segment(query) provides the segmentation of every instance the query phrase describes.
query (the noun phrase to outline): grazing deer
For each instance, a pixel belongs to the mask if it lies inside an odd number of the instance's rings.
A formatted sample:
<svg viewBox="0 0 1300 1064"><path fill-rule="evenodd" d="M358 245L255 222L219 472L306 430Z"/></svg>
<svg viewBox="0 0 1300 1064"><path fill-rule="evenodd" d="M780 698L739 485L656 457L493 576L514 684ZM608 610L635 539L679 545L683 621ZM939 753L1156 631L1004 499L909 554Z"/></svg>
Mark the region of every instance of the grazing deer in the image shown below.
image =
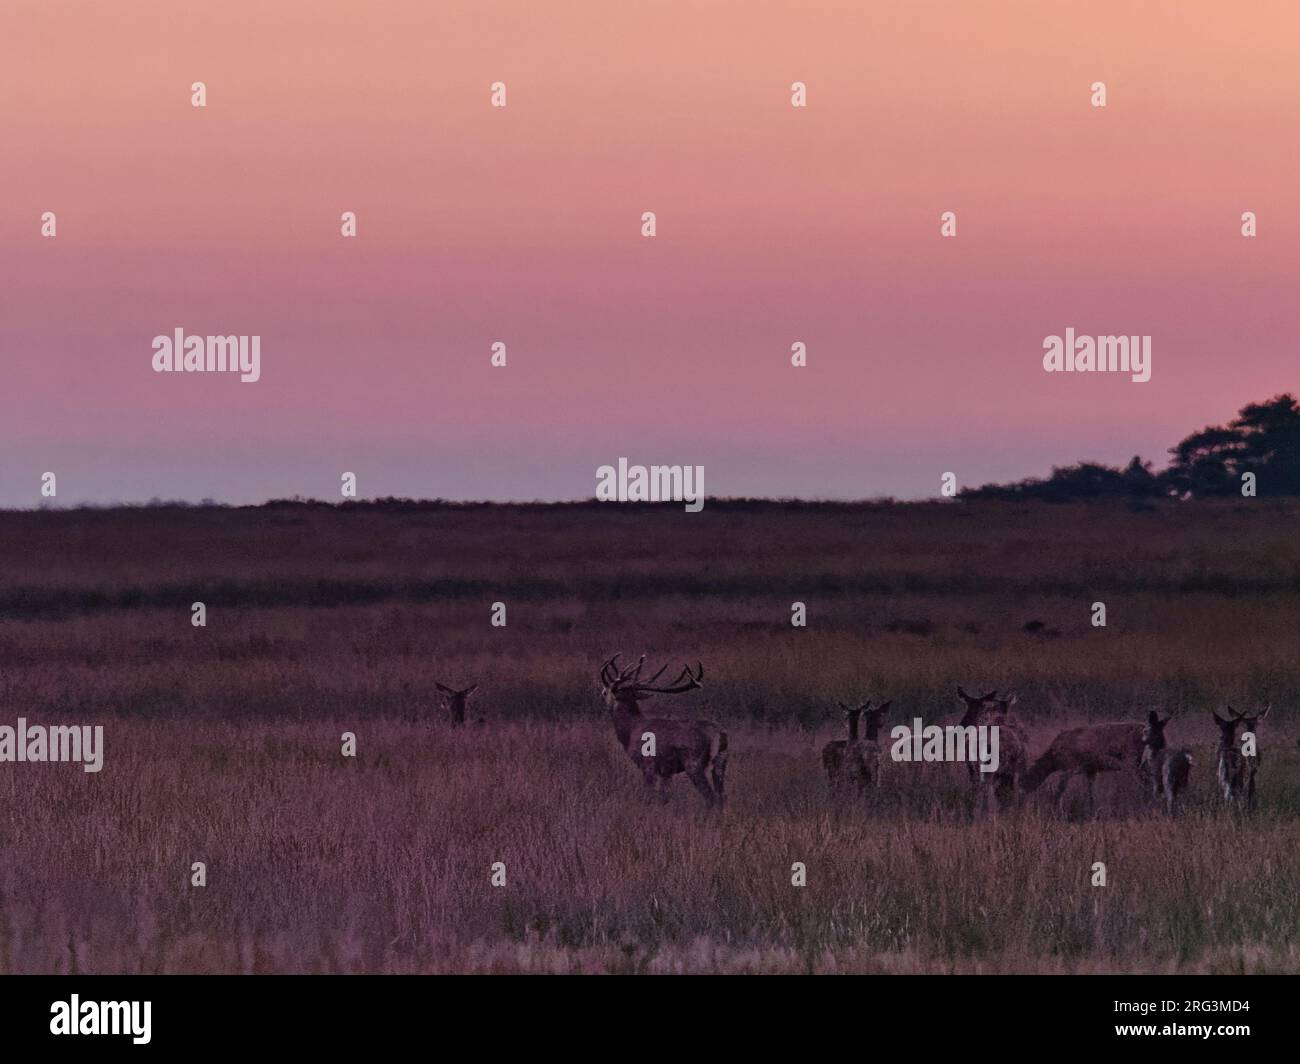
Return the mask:
<svg viewBox="0 0 1300 1064"><path fill-rule="evenodd" d="M1028 767L1028 741L1020 725L1010 719L1010 710L1018 701L1018 696L1013 693L1002 699L996 698L996 691L977 697L968 696L959 686L958 695L968 705L959 727L996 727L998 731L998 768L990 773L981 772L978 762L967 761L968 774L974 786L988 788L985 792L991 811L1010 800L1012 804L1018 803L1021 792L1021 779Z"/></svg>
<svg viewBox="0 0 1300 1064"><path fill-rule="evenodd" d="M1143 751L1143 727L1140 723L1122 722L1105 723L1062 730L1021 779L1022 789L1027 793L1035 790L1054 774L1062 773L1057 796L1058 803L1062 802L1071 776L1081 774L1086 776L1090 810L1095 811L1095 777L1102 772L1123 770L1127 766L1138 771Z"/></svg>
<svg viewBox="0 0 1300 1064"><path fill-rule="evenodd" d="M879 730L885 714L892 702L887 701L873 710L869 701L856 709L851 709L839 702L848 720L849 736L847 740L833 740L825 745L822 752L822 761L833 794L838 796L853 788L859 796L864 796L880 783L881 750L878 742ZM860 719L865 721L861 736L859 730Z"/></svg>
<svg viewBox="0 0 1300 1064"><path fill-rule="evenodd" d="M1228 706L1228 711L1232 716L1225 720L1212 710L1212 716L1220 730L1217 774L1218 784L1226 803L1244 797L1248 810L1253 810L1255 803L1255 784L1260 755L1256 747L1252 756L1246 756L1240 748L1235 736L1237 724L1245 725L1244 735L1255 735L1257 726L1269 713L1271 705L1260 714L1248 717Z"/></svg>
<svg viewBox="0 0 1300 1064"><path fill-rule="evenodd" d="M721 806L725 803L724 782L727 759L727 733L711 721L686 721L660 717L648 717L641 711L640 702L654 694L678 694L702 687L702 665L693 673L688 664L672 683L664 687L652 686L667 666L662 668L646 681L639 680L645 658L619 672L616 654L602 665L599 675L604 698L610 711L618 741L631 759L641 769L646 786L652 789L657 786L663 800L667 802L669 784L673 775L684 774L702 795L708 807Z"/></svg>
<svg viewBox="0 0 1300 1064"><path fill-rule="evenodd" d="M1169 750L1163 732L1172 717L1161 720L1155 711L1148 714L1147 724L1143 731L1143 751L1141 759L1141 771L1149 783L1153 799L1164 798L1167 811L1172 816L1176 811L1176 802L1186 787L1193 759L1185 749Z"/></svg>
<svg viewBox="0 0 1300 1064"><path fill-rule="evenodd" d="M448 713L451 723L455 726L463 725L466 720L467 699L479 686L475 684L463 690L455 690L445 686L440 683L436 683L436 687L442 694L442 708Z"/></svg>

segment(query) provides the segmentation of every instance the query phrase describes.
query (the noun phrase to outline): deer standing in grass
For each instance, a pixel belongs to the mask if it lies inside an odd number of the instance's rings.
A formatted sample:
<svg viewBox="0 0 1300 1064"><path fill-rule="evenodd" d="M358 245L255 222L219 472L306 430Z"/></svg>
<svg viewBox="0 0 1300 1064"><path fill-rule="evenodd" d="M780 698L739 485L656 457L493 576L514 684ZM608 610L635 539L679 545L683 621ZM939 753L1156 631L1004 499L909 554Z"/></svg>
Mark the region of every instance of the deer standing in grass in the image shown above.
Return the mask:
<svg viewBox="0 0 1300 1064"><path fill-rule="evenodd" d="M833 795L840 796L852 790L861 798L880 785L881 750L878 742L879 730L885 714L892 702L886 701L872 711L870 700L855 710L839 703L848 721L849 735L847 740L832 740L823 747L822 761ZM860 719L863 723L860 733Z"/></svg>
<svg viewBox="0 0 1300 1064"><path fill-rule="evenodd" d="M1222 718L1215 712L1211 713L1220 731L1217 772L1218 786L1226 802L1244 798L1248 810L1253 810L1255 803L1256 776L1260 757L1257 747L1256 727L1267 716L1271 706L1258 715L1248 717L1228 706L1229 719ZM1244 725L1243 741L1246 735L1252 736L1252 752L1249 756L1243 752L1236 738L1236 729L1239 724Z"/></svg>
<svg viewBox="0 0 1300 1064"><path fill-rule="evenodd" d="M669 784L673 775L684 774L700 793L708 807L721 806L725 803L724 783L727 760L727 733L711 721L689 721L645 716L639 703L655 694L678 694L702 687L702 664L693 673L688 664L676 680L664 687L652 686L667 666L662 668L645 682L640 677L645 658L619 672L616 654L602 665L599 675L604 698L609 709L619 743L641 771L647 788L658 789L663 801L667 801Z"/></svg>
<svg viewBox="0 0 1300 1064"><path fill-rule="evenodd" d="M976 726L981 715L995 703L997 693L996 688L982 695L968 695L960 684L956 689L958 697L967 707L958 725L962 727ZM967 762L967 772L973 787L980 783L980 774L978 765L972 762Z"/></svg>
<svg viewBox="0 0 1300 1064"><path fill-rule="evenodd" d="M1143 751L1140 764L1142 772L1150 785L1152 797L1157 800L1163 798L1169 815L1175 815L1178 799L1186 788L1193 759L1186 749L1169 750L1163 730L1173 717L1162 720L1154 710L1148 714L1147 724L1143 731Z"/></svg>
<svg viewBox="0 0 1300 1064"><path fill-rule="evenodd" d="M1022 778L1022 788L1027 793L1035 790L1054 774L1062 774L1056 797L1058 804L1062 803L1071 777L1081 774L1086 778L1090 811L1096 811L1095 780L1100 772L1119 771L1128 768L1138 772L1143 751L1143 724L1129 722L1110 722L1062 730Z"/></svg>
<svg viewBox="0 0 1300 1064"><path fill-rule="evenodd" d="M451 723L455 726L463 725L466 720L467 702L470 695L477 689L478 685L474 684L464 690L456 690L445 686L440 683L434 684L442 695L442 708L448 713Z"/></svg>
<svg viewBox="0 0 1300 1064"><path fill-rule="evenodd" d="M1000 804L1018 803L1021 792L1021 779L1029 767L1027 738L1019 724L1010 719L1010 710L1019 700L1015 693L998 700L995 690L979 696L971 696L958 686L957 695L966 705L966 710L958 726L965 728L984 726L998 728L998 767L994 772L981 772L979 763L967 761L968 774L975 788L984 787L990 809L995 811Z"/></svg>

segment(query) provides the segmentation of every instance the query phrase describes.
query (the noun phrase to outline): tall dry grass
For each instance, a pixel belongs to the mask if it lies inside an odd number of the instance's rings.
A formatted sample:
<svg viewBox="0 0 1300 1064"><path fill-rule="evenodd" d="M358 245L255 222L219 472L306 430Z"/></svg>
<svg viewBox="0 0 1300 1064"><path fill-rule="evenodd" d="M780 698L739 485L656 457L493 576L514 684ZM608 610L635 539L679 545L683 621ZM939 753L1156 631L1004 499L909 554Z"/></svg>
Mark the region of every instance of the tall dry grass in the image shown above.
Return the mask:
<svg viewBox="0 0 1300 1064"><path fill-rule="evenodd" d="M357 726L359 757L339 757L340 725L124 721L111 726L107 768L96 778L71 765L28 769L6 795L0 965L7 971L232 971L659 970L665 968L744 970L1294 970L1300 911L1300 859L1294 811L1272 800L1250 820L1219 811L1204 777L1187 814L1173 821L1142 810L1127 779L1101 786L1102 817L1061 816L1046 801L993 819L972 813L960 766L886 765L885 793L875 809L829 802L811 737L789 730L733 728L732 801L724 816L708 816L681 780L667 807L645 800L624 757L603 724L519 724L463 730L377 720ZM1297 760L1287 752L1267 765L1295 779ZM189 886L191 862L207 864L208 886ZM1090 886L1095 861L1106 862L1109 886ZM790 885L795 860L807 865L808 887ZM490 886L491 865L506 864L506 887Z"/></svg>
<svg viewBox="0 0 1300 1064"><path fill-rule="evenodd" d="M1300 766L1296 751L1300 562L1295 506L1263 503L1213 506L708 506L702 514L606 507L103 511L0 515L0 723L104 723L107 752L98 776L71 766L0 765L0 971L1110 971L1295 971L1300 950ZM820 744L834 735L833 700L886 695L903 719L952 720L955 682L1017 688L1037 753L1065 722L1134 717L1152 706L1181 711L1170 739L1193 745L1196 763L1187 815L1171 821L1146 811L1131 779L1105 780L1095 820L1072 787L1061 811L1045 796L993 821L972 813L961 767L889 765L880 802L869 809L831 804L818 768ZM595 665L612 650L706 663L705 691L658 704L666 712L718 718L731 732L730 806L710 817L680 779L666 808L646 802L595 696ZM1228 700L1275 703L1263 740L1262 805L1253 818L1226 813L1214 802L1212 709ZM436 721L435 681L483 685L472 707L488 724L455 732ZM488 626L493 600L508 603L508 628ZM809 628L789 626L793 600L808 603ZM1089 627L1092 601L1107 602L1108 628ZM357 733L359 757L338 756L342 731ZM207 602L208 628L190 627L189 604ZM191 862L207 863L208 886L189 886ZM1093 862L1106 862L1109 886L1090 886ZM792 862L807 864L808 887L791 886ZM507 887L489 885L494 861L506 863ZM1057 636L1023 630L1034 619Z"/></svg>

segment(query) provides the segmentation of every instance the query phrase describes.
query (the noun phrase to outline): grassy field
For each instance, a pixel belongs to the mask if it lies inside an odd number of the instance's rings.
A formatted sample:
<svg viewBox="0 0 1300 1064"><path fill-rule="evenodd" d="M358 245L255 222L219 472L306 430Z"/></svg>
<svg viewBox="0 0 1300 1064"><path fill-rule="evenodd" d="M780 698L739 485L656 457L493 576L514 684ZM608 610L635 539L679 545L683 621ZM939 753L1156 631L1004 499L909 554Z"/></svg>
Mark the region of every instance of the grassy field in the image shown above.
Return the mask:
<svg viewBox="0 0 1300 1064"><path fill-rule="evenodd" d="M1300 971L1300 505L1245 499L1235 504L708 504L702 513L625 506L168 508L0 514L0 723L103 723L106 751L100 774L71 765L0 764L0 971L1090 971ZM1178 712L1169 736L1196 756L1187 813L1173 821L1148 811L1129 777L1104 779L1095 818L1072 787L1061 810L1041 794L995 819L973 813L962 766L888 764L877 803L833 804L820 772L819 747L840 730L834 700L894 698L895 721L955 721L954 684L1015 689L1034 754L1066 723ZM666 662L703 661L705 689L656 704L665 714L713 717L730 732L729 807L711 816L680 777L666 807L647 802L597 695L596 668L614 650ZM1250 818L1215 803L1213 708L1274 705L1261 736L1261 803ZM481 685L469 709L485 723L455 731L440 720L434 684ZM356 733L358 757L339 756L342 732ZM808 627L790 626L793 601L807 603ZM207 863L207 886L190 886L192 862ZM490 626L492 602L506 603L507 627ZM190 625L192 602L206 603L207 627ZM807 887L791 886L791 863L807 865ZM1108 886L1091 886L1093 862L1106 863ZM1106 603L1107 627L1089 624L1096 601ZM490 885L492 863L505 863L506 886Z"/></svg>

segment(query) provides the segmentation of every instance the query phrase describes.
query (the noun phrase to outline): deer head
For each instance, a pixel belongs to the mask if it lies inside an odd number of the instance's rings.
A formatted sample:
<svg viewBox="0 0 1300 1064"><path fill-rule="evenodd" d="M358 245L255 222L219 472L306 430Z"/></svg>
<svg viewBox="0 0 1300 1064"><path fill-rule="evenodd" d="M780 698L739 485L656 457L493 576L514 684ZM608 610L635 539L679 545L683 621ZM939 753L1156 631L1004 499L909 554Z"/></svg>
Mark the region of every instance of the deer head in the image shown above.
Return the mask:
<svg viewBox="0 0 1300 1064"><path fill-rule="evenodd" d="M1145 748L1152 751L1157 751L1165 748L1167 744L1164 733L1164 729L1173 718L1172 714L1161 720L1157 712L1151 710L1148 715L1147 722L1142 734L1142 740Z"/></svg>
<svg viewBox="0 0 1300 1064"><path fill-rule="evenodd" d="M645 663L645 654L635 664L619 670L617 660L620 655L616 654L602 665L599 675L603 695L610 710L620 707L637 713L639 701L657 694L678 694L702 687L703 666L698 664L694 673L688 664L673 682L665 686L654 686L655 682L666 670L667 665L660 668L654 675L643 681L640 677Z"/></svg>
<svg viewBox="0 0 1300 1064"><path fill-rule="evenodd" d="M1006 697L994 700L988 707L987 712L995 724L1001 724L1005 722L1011 710L1018 702L1018 694L1012 693Z"/></svg>
<svg viewBox="0 0 1300 1064"><path fill-rule="evenodd" d="M445 686L440 683L436 683L436 687L442 695L442 706L448 713L453 724L459 725L464 723L466 718L466 706L468 698L477 688L477 683L463 690L456 690Z"/></svg>
<svg viewBox="0 0 1300 1064"><path fill-rule="evenodd" d="M985 709L993 705L998 691L992 690L982 695L969 695L961 686L957 686L957 694L959 699L965 703L966 709L960 722L960 726L964 727L976 725Z"/></svg>
<svg viewBox="0 0 1300 1064"><path fill-rule="evenodd" d="M866 740L872 742L877 741L884 717L892 704L892 700L880 704L874 709L869 709L870 701L862 707L862 737Z"/></svg>
<svg viewBox="0 0 1300 1064"><path fill-rule="evenodd" d="M877 741L880 727L885 714L893 702L887 701L872 709L870 699L855 709L850 708L841 702L836 702L848 719L849 729L849 741L853 742L862 739L873 742Z"/></svg>
<svg viewBox="0 0 1300 1064"><path fill-rule="evenodd" d="M1258 723L1265 719L1271 710L1271 702L1263 711L1253 715L1248 715L1238 712L1228 705L1228 711L1233 715L1231 723L1244 725L1245 731L1251 733L1255 732ZM1225 722L1220 721L1221 728ZM1220 720L1216 714L1216 720ZM1230 732L1228 737L1232 738Z"/></svg>
<svg viewBox="0 0 1300 1064"><path fill-rule="evenodd" d="M849 707L840 701L836 703L843 712L847 720L848 726L848 738L851 743L859 738L859 720L863 712L870 706L870 701L855 709Z"/></svg>
<svg viewBox="0 0 1300 1064"><path fill-rule="evenodd" d="M1230 705L1227 710L1231 716L1227 719L1221 718L1217 712L1212 711L1212 716L1221 733L1221 742L1230 746L1234 745L1236 727L1243 721L1241 717Z"/></svg>

